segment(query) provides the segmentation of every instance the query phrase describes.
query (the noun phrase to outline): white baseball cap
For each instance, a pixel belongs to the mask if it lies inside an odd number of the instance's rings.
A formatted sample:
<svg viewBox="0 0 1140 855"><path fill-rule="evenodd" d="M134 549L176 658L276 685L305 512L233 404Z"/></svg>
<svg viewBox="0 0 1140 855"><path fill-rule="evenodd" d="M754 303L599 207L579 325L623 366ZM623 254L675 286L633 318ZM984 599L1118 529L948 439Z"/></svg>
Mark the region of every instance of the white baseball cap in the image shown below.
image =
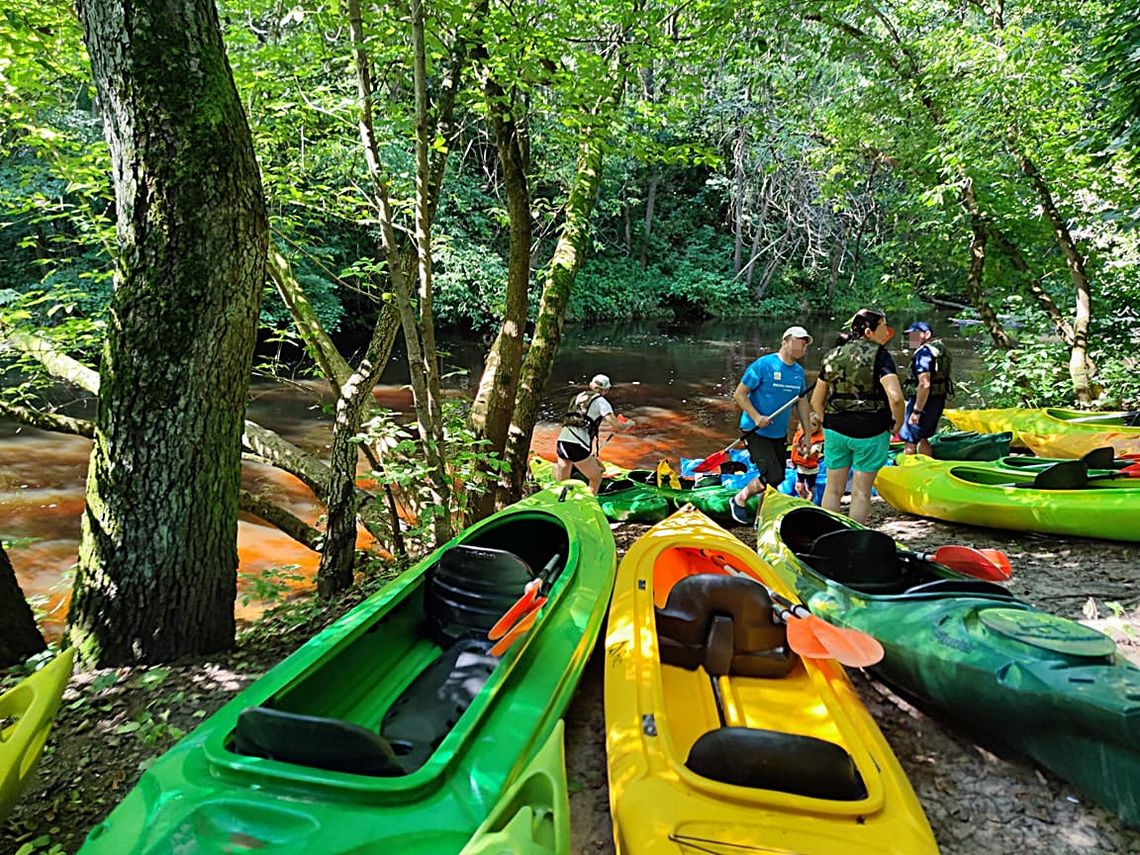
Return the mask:
<svg viewBox="0 0 1140 855"><path fill-rule="evenodd" d="M604 374L597 374L592 379L589 385L601 391L607 391L611 386L611 382L609 377Z"/></svg>
<svg viewBox="0 0 1140 855"><path fill-rule="evenodd" d="M782 341L791 338L806 339L809 345L813 342L813 338L804 327L796 325L790 327L785 330L782 336Z"/></svg>

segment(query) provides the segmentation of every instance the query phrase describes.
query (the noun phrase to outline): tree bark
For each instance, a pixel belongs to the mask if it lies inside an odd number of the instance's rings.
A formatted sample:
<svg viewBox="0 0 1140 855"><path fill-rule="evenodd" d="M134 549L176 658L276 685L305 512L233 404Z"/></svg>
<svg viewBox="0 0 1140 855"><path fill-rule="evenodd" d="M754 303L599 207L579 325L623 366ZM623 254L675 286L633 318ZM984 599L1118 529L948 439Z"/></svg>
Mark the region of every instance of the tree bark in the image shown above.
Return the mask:
<svg viewBox="0 0 1140 855"><path fill-rule="evenodd" d="M601 179L608 124L603 122L603 126L589 129L580 147L575 174L566 208L566 214L557 245L546 274L533 338L523 363L518 396L508 438L507 459L510 470L510 490L504 500L513 501L520 496L526 475L530 444L542 392L548 379L560 342L566 309L573 285L588 248L590 219ZM607 101L614 109L620 102L625 85L618 81Z"/></svg>
<svg viewBox="0 0 1140 855"><path fill-rule="evenodd" d="M533 233L524 128L518 118L517 104L488 72L485 90L507 197L509 224L508 278L502 324L488 353L471 412L471 423L477 438L488 441L484 450L502 457L506 449L508 432L513 414L521 369L531 272L531 246ZM475 504L475 519L489 515L495 508L499 474L493 467L483 466L478 476L484 490Z"/></svg>
<svg viewBox="0 0 1140 855"><path fill-rule="evenodd" d="M1088 337L1091 318L1090 286L1084 263L1084 259L1062 217L1047 183L1031 159L1023 153L1020 157L1020 165L1023 172L1030 180L1042 204L1042 209L1049 223L1055 240L1064 255L1075 290L1075 309L1072 327L1073 335L1070 347L1069 371L1076 397L1081 403L1090 404L1095 396L1091 380L1092 366L1087 354Z"/></svg>
<svg viewBox="0 0 1140 855"><path fill-rule="evenodd" d="M646 193L645 213L643 223L643 231L639 262L640 268L643 272L647 270L649 258L649 249L653 226L656 196L661 177L660 171L654 169L649 178Z"/></svg>
<svg viewBox="0 0 1140 855"><path fill-rule="evenodd" d="M7 667L21 662L29 657L46 649L46 644L35 622L33 613L20 588L7 553L0 543L0 626L5 627L0 634L0 667Z"/></svg>
<svg viewBox="0 0 1140 855"><path fill-rule="evenodd" d="M261 184L248 127L224 51L216 8L212 0L190 0L163 6L84 0L79 8L112 158L118 217L119 258L100 375L102 379L77 574L69 619L71 638L85 660L102 667L155 662L228 649L234 641L240 441L265 270L268 229Z"/></svg>
<svg viewBox="0 0 1140 855"><path fill-rule="evenodd" d="M978 311L980 317L996 346L1003 349L1008 349L1013 345L993 310L984 297L983 290L984 271L987 242L987 231L985 223L979 218L972 218L972 238L970 246L970 257L964 287L971 303Z"/></svg>
<svg viewBox="0 0 1140 855"><path fill-rule="evenodd" d="M399 326L395 311L386 309L375 329L368 348L358 368L343 384L337 404L330 455L330 476L327 488L327 522L325 539L317 574L318 595L327 598L352 585L355 560L356 522L360 499L355 480L360 445L354 440L359 433L363 415L372 400L372 391L385 365L380 358L390 350ZM398 525L398 520L392 519L393 526Z"/></svg>

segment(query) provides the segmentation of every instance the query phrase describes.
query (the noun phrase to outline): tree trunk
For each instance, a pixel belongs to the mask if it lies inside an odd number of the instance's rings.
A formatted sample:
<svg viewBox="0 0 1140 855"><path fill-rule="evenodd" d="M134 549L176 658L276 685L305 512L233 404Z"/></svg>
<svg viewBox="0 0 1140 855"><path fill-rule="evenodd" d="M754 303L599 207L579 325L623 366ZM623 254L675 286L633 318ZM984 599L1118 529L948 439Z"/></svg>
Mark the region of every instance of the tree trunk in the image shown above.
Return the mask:
<svg viewBox="0 0 1140 855"><path fill-rule="evenodd" d="M507 459L510 465L510 492L506 499L515 500L520 496L527 471L528 455L540 398L549 376L560 342L566 308L577 273L584 260L589 242L589 222L600 182L604 155L604 133L597 129L581 146L575 177L566 208L566 218L545 279L534 335L523 364L518 396L508 442Z"/></svg>
<svg viewBox="0 0 1140 855"><path fill-rule="evenodd" d="M1082 255L1077 247L1067 226L1058 209L1049 187L1031 159L1023 154L1020 158L1021 169L1030 180L1042 203L1042 209L1050 225L1056 242L1064 255L1076 293L1076 301L1069 364L1069 370L1076 397L1081 403L1090 404L1095 396L1091 381L1092 367L1087 355L1088 336L1091 317L1090 287Z"/></svg>
<svg viewBox="0 0 1140 855"><path fill-rule="evenodd" d="M648 182L646 194L646 206L643 224L643 231L640 255L640 269L644 272L648 266L650 241L652 236L655 202L657 191L661 176L659 170L654 170L651 174Z"/></svg>
<svg viewBox="0 0 1140 855"><path fill-rule="evenodd" d="M515 104L492 77L488 76L486 91L508 201L509 233L508 277L503 319L498 333L488 353L471 413L471 422L477 437L489 441L485 450L501 456L505 453L508 432L513 414L521 366L531 273L532 222L523 130L516 118ZM479 476L486 490L479 498L475 507L476 519L489 515L495 509L497 470L484 466Z"/></svg>
<svg viewBox="0 0 1140 855"><path fill-rule="evenodd" d="M7 554L0 543L0 625L5 629L0 634L0 667L7 667L23 661L29 657L46 649L46 644L36 625L33 613L19 586L15 573Z"/></svg>
<svg viewBox="0 0 1140 855"><path fill-rule="evenodd" d="M105 132L112 158L118 216L119 259L102 364L97 426L88 478L86 513L70 617L70 634L83 659L102 667L156 662L227 649L234 642L240 442L265 269L268 231L261 184L249 130L224 51L215 4L209 0L190 0L162 7L84 0L79 10L105 119Z"/></svg>
<svg viewBox="0 0 1140 855"><path fill-rule="evenodd" d="M984 270L987 242L987 230L984 222L975 216L972 220L972 232L969 262L964 286L970 302L975 308L996 346L1003 349L1009 349L1012 345L993 309L984 298L983 288Z"/></svg>
<svg viewBox="0 0 1140 855"><path fill-rule="evenodd" d="M747 132L741 115L737 136L733 148L734 186L733 211L733 232L734 236L733 271L734 277L739 275L743 265L743 228L746 186L744 165L747 145Z"/></svg>
<svg viewBox="0 0 1140 855"><path fill-rule="evenodd" d="M386 363L382 357L389 352L399 327L398 316L389 308L384 308L381 313L368 348L358 368L342 386L337 404L330 455L330 475L327 490L327 528L317 575L318 595L327 598L352 585L355 560L356 522L360 499L356 488L355 479L360 446L354 439L359 433L363 415L372 400L372 391ZM397 526L399 521L393 518L392 525Z"/></svg>

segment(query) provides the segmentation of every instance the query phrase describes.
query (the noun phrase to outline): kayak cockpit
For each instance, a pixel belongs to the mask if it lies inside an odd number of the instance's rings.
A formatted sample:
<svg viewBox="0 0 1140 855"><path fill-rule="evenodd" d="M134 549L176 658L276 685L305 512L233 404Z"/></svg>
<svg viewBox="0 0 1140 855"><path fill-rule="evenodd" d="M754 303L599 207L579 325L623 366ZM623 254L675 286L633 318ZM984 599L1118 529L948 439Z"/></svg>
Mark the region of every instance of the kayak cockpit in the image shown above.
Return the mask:
<svg viewBox="0 0 1140 855"><path fill-rule="evenodd" d="M653 609L661 676L666 685L685 690L667 693L667 699L686 706L667 716L672 740L684 757L684 767L703 778L723 784L833 801L860 801L869 793L853 757L842 744L837 730L826 729L826 738L759 725L778 723L766 718L811 681L788 645L786 625L777 618L769 593L751 577L731 575L688 550L666 550L655 564L654 595L666 601ZM693 716L693 708L709 708L702 722Z"/></svg>
<svg viewBox="0 0 1140 855"><path fill-rule="evenodd" d="M850 527L831 514L814 507L794 508L781 519L780 538L802 563L825 579L866 595L891 597L944 595L1007 598L1013 597L1006 588L986 580L958 577L942 566L899 548L889 534L871 529Z"/></svg>
<svg viewBox="0 0 1140 855"><path fill-rule="evenodd" d="M497 674L500 658L491 654L487 631L522 596L528 583L541 576L548 593L567 567L571 543L565 527L547 515L521 515L445 551L386 608L376 608L370 620L259 703L243 710L224 746L237 763L258 762L244 758L264 758L316 770L377 778L407 777L425 766L452 732L464 731L449 743L455 751L477 726L478 715L459 723L490 681L499 686L508 676Z"/></svg>

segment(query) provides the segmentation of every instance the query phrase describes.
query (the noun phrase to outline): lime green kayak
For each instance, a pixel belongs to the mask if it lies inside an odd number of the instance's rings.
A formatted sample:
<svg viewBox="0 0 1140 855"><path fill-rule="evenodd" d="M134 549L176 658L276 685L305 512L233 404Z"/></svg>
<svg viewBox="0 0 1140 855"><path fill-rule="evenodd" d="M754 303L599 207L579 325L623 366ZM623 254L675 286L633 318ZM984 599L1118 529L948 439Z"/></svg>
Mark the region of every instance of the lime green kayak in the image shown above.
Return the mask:
<svg viewBox="0 0 1140 855"><path fill-rule="evenodd" d="M48 736L66 686L73 669L74 648L62 652L45 666L0 695L0 818L6 816L18 799L26 785Z"/></svg>
<svg viewBox="0 0 1140 855"><path fill-rule="evenodd" d="M921 516L985 527L1140 542L1140 479L1110 477L1116 473L1088 474L1083 487L1079 477L1063 488L1050 488L1044 471L1021 471L990 465L937 461L921 455L899 455L894 466L881 468L875 482L876 491L894 508ZM1079 471L1084 465L1077 461L1067 461L1052 467L1074 465Z"/></svg>
<svg viewBox="0 0 1140 855"><path fill-rule="evenodd" d="M300 853L569 853L569 827L560 721L595 642L612 586L616 562L615 542L597 504L584 486L561 485L534 495L469 528L334 623L245 690L154 763L120 805L88 834L83 853L219 852ZM537 580L536 622L499 657L491 648L487 631L524 596L524 588Z"/></svg>
<svg viewBox="0 0 1140 855"><path fill-rule="evenodd" d="M815 614L837 625L864 631L882 643L885 656L873 669L878 676L985 735L1024 752L1133 826L1140 826L1140 671L1121 656L1110 638L1076 622L1040 611L996 584L962 576L898 547L887 534L867 529L800 500L770 492L762 507L757 550Z"/></svg>
<svg viewBox="0 0 1140 855"><path fill-rule="evenodd" d="M1111 445L1118 454L1140 453L1140 414L1133 412L1093 412L1055 408L1039 409L1023 409L1019 408L967 410L949 408L943 413L957 429L989 433L1009 431L1014 434L1014 445L1028 448L1041 457L1076 458L1096 448Z"/></svg>
<svg viewBox="0 0 1140 855"><path fill-rule="evenodd" d="M675 488L666 482L659 485L657 472L649 470L629 470L607 463L598 501L606 517L615 522L657 523L686 505L691 505L723 525L734 526L739 524L732 517L729 504L739 489L722 486L718 474L699 479L679 475ZM553 482L552 463L540 458L533 458L530 465L532 474L537 482L545 485ZM748 502L749 518L755 517L759 498L754 497Z"/></svg>

